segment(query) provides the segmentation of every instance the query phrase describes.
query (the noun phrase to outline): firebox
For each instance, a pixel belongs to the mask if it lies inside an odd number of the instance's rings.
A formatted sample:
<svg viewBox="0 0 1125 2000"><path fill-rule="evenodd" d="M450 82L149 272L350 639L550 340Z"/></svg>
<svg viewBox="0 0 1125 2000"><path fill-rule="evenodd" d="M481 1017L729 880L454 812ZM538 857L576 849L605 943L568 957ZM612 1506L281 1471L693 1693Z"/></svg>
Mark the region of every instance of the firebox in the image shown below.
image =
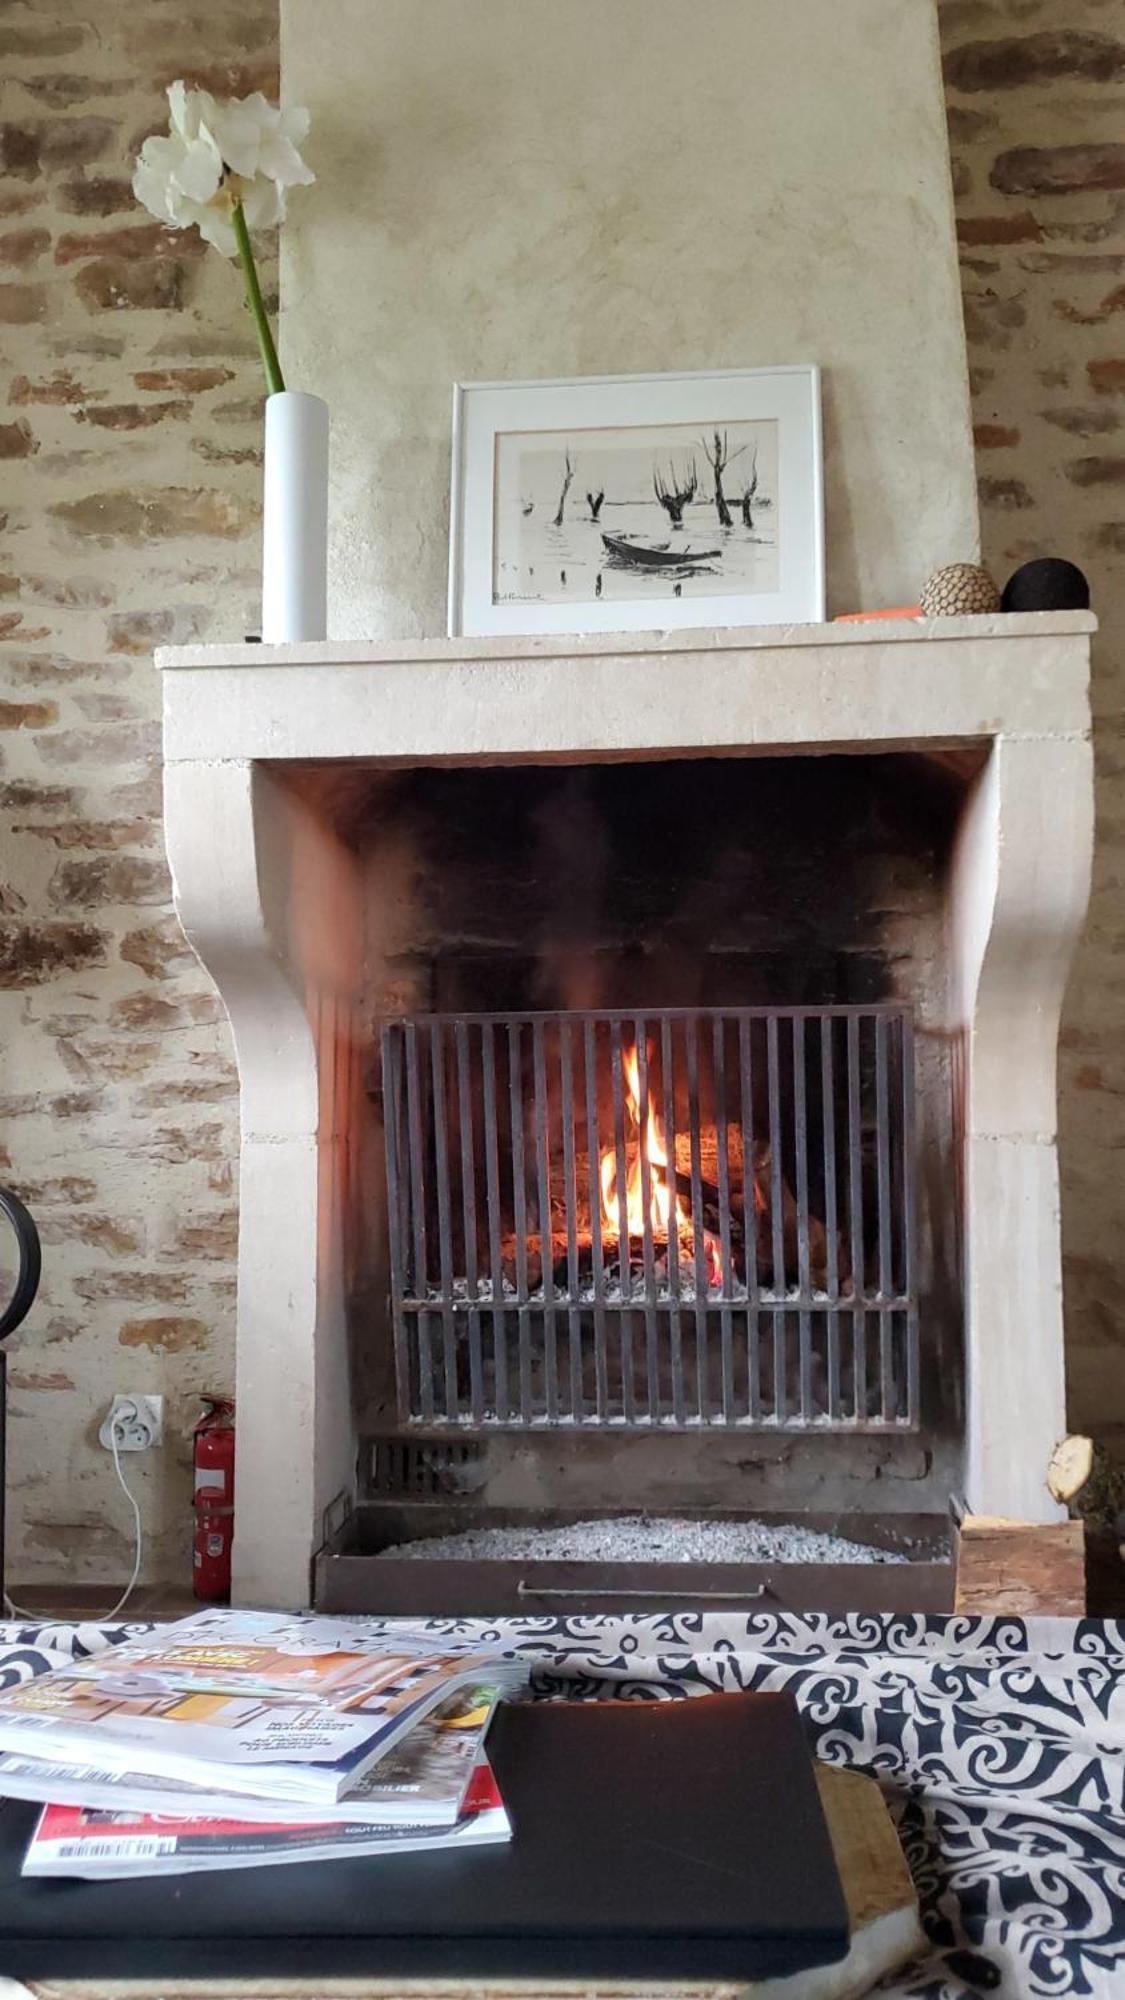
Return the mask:
<svg viewBox="0 0 1125 2000"><path fill-rule="evenodd" d="M918 1319L914 1235L913 1023L908 1009L892 1006L419 1017L388 1025L383 1040L391 1304L398 1422L439 1431L533 1428L916 1429L919 1421Z"/></svg>
<svg viewBox="0 0 1125 2000"><path fill-rule="evenodd" d="M609 1563L597 1588L624 1588L615 1529L671 1548L708 1518L700 1570L754 1520L774 1531L798 1521L824 1557L931 1557L945 1545L948 1497L959 1486L961 1369L952 1047L941 1026L947 977L942 922L954 832L979 756L969 749L943 763L909 754L753 760L705 758L354 773L350 830L364 872L364 982L372 1007L367 1093L373 1119L357 1171L368 1196L352 1257L367 1279L352 1295L353 1394L362 1444L359 1530L378 1557L365 1601L415 1609L428 1591L458 1610L481 1585L476 1536L502 1566L510 1535L526 1560L508 1570L507 1591L563 1589L519 1537L576 1550L594 1522ZM692 1586L744 1592L747 1578L710 1574Z"/></svg>

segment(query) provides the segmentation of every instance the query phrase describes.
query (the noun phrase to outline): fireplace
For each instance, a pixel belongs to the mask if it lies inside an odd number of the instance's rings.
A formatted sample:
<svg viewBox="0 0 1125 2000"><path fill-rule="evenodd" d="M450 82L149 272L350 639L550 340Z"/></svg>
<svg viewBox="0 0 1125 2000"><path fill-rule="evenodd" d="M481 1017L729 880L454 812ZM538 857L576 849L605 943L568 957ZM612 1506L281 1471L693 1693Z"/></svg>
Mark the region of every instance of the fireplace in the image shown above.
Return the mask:
<svg viewBox="0 0 1125 2000"><path fill-rule="evenodd" d="M950 1506L1030 1520L1056 1519L1044 1472L1064 1420L1054 1109L1054 1045L1064 977L1088 889L1090 810L1086 615L1050 614L854 628L367 647L184 649L164 656L169 847L181 918L231 1010L242 1088L237 1591L242 1600L451 1612L722 1600L940 1608L951 1601ZM590 1528L618 1516L679 1521L694 1555L562 1557L458 1561L438 1538ZM865 1545L868 1563L732 1559L723 1535L750 1520Z"/></svg>

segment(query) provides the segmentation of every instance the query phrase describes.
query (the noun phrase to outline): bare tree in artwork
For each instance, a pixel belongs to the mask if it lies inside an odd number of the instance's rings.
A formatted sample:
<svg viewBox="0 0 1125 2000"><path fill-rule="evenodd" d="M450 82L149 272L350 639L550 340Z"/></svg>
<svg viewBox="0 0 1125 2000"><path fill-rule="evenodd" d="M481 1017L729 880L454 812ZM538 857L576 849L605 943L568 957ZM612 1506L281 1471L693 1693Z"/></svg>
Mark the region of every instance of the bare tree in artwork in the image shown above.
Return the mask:
<svg viewBox="0 0 1125 2000"><path fill-rule="evenodd" d="M594 523L598 521L605 496L604 488L595 495L588 491L586 496L590 511L590 518Z"/></svg>
<svg viewBox="0 0 1125 2000"><path fill-rule="evenodd" d="M719 522L724 527L733 526L733 520L722 485L722 474L745 449L745 445L739 446L732 454L729 450L728 434L717 429L712 433L712 443L709 447L706 439L702 440L703 449L714 474L715 501Z"/></svg>
<svg viewBox="0 0 1125 2000"><path fill-rule="evenodd" d="M698 485L696 464L693 458L688 472L678 474L674 464L669 463L669 477L667 483L658 468L653 469L653 486L657 500L667 513L673 528L682 528L684 507L695 497Z"/></svg>
<svg viewBox="0 0 1125 2000"><path fill-rule="evenodd" d="M565 453L565 474L557 510L553 523L554 527L561 527L563 523L566 500L574 474L574 466L569 446Z"/></svg>
<svg viewBox="0 0 1125 2000"><path fill-rule="evenodd" d="M748 530L753 528L752 505L757 492L758 480L757 447L755 447L749 476L743 482L741 497L741 504L743 523Z"/></svg>

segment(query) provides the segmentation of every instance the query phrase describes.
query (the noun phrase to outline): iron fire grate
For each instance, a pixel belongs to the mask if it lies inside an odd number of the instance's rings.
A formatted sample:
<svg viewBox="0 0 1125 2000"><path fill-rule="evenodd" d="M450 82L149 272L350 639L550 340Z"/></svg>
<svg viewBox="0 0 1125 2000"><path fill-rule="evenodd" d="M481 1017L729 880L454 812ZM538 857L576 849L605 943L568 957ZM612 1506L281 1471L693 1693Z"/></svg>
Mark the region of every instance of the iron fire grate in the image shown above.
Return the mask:
<svg viewBox="0 0 1125 2000"><path fill-rule="evenodd" d="M901 1006L427 1015L391 1023L383 1039L392 1319L399 1422L435 1429L562 1427L875 1430L918 1428L919 1380L914 1188L914 1048L911 1012Z"/></svg>

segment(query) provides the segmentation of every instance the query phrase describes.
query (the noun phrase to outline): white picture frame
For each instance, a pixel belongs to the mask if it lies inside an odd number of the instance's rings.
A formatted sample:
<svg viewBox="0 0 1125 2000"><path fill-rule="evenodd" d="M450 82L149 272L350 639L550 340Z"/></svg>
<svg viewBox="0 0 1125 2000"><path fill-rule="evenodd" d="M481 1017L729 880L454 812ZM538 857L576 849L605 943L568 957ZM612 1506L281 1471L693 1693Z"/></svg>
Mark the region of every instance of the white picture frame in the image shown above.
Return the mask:
<svg viewBox="0 0 1125 2000"><path fill-rule="evenodd" d="M454 385L448 630L453 637L822 622L825 616L820 371L812 364L753 369L531 381L462 383Z"/></svg>

